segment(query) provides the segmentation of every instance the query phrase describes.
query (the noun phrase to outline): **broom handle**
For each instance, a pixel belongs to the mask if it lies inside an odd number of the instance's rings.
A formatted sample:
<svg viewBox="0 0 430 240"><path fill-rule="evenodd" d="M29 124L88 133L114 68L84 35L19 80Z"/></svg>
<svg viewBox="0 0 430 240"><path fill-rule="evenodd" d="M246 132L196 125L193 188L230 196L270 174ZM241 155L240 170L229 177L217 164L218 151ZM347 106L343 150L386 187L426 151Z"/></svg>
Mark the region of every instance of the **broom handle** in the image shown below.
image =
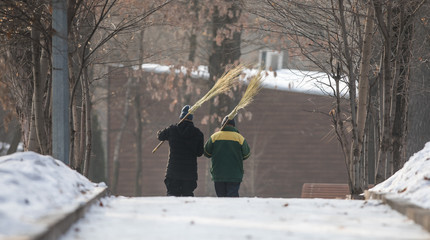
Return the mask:
<svg viewBox="0 0 430 240"><path fill-rule="evenodd" d="M158 149L164 142L165 141L160 141L158 145L153 149L152 153L155 153L156 149L157 151Z"/></svg>
<svg viewBox="0 0 430 240"><path fill-rule="evenodd" d="M220 129L221 132L227 124L229 120L227 120L222 126ZM234 119L235 116L236 118L237 113L236 113L232 119Z"/></svg>
<svg viewBox="0 0 430 240"><path fill-rule="evenodd" d="M161 142L153 149L152 153L156 153L154 152L157 151L160 146L164 143L164 139L163 141L159 141ZM191 114L189 111L179 122L178 125L184 121L187 117L187 116Z"/></svg>
<svg viewBox="0 0 430 240"><path fill-rule="evenodd" d="M221 132L227 124L227 122L230 120L227 120L222 126L220 129Z"/></svg>

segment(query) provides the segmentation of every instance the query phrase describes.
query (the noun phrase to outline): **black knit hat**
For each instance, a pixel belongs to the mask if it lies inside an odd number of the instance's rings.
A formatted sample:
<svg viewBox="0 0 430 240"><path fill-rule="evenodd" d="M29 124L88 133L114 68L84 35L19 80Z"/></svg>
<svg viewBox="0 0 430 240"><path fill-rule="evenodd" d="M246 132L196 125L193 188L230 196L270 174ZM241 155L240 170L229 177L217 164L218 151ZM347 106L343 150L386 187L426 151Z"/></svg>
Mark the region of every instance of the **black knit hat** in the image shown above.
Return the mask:
<svg viewBox="0 0 430 240"><path fill-rule="evenodd" d="M190 107L189 105L185 105L182 109L179 118L182 119L188 114ZM190 114L185 118L192 121L193 119L193 114Z"/></svg>
<svg viewBox="0 0 430 240"><path fill-rule="evenodd" d="M221 126L225 126L224 125L226 122L227 120L227 124L225 125L230 125L235 126L235 122L234 118L230 120L228 120L228 116L226 116L223 120Z"/></svg>

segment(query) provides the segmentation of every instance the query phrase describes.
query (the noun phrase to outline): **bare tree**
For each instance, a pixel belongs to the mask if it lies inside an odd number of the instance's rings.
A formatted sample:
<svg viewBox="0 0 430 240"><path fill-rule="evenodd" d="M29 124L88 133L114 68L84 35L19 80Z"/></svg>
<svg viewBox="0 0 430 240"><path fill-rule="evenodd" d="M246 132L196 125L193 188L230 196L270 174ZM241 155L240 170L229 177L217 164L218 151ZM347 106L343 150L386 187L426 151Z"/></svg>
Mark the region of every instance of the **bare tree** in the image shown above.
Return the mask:
<svg viewBox="0 0 430 240"><path fill-rule="evenodd" d="M331 95L336 99L334 108L330 113L338 139L341 144L345 159L346 166L349 178L349 183L352 195L358 195L363 190L363 176L360 170L360 153L361 143L358 139L357 116L357 99L356 84L358 80L358 68L361 57L362 33L361 21L365 15L362 6L356 1L347 3L341 0L337 1L290 1L286 4L275 1L267 0L260 9L249 9L256 15L266 20L262 25L264 30L277 34L287 35L291 39L290 48L298 49L301 55L305 57L322 71L329 76L332 82L326 83L332 90ZM342 81L348 84L348 99L349 107L344 104L345 90L340 88ZM364 127L364 123L360 121L360 127ZM364 98L368 97L364 91Z"/></svg>
<svg viewBox="0 0 430 240"><path fill-rule="evenodd" d="M427 107L427 104L430 100L430 81L427 81L427 78L430 74L430 45L428 44L430 31L429 16L429 9L430 5L427 1L419 11L417 17L413 19L414 30L415 34L411 44L412 45L411 54L411 63L410 74L411 74L407 116L408 122L407 129L406 160L415 153L421 150L430 138L430 126L427 120L430 115L430 108Z"/></svg>
<svg viewBox="0 0 430 240"><path fill-rule="evenodd" d="M357 121L357 135L358 133L357 139L358 143L354 151L354 156L356 163L361 163L360 158L362 158L362 152L364 141L364 133L366 124L368 108L368 101L370 94L369 76L370 72L370 65L372 54L372 47L374 27L374 23L373 18L374 14L373 7L368 3L367 9L365 27L364 37L362 51L362 57L360 65L359 83L358 88L359 94L358 98ZM361 188L362 186L361 192L368 184L368 178L366 178L367 172L365 167L369 164L365 162L366 163L359 165L355 165L359 173L356 177L355 181L362 181ZM364 161L368 158L363 158Z"/></svg>
<svg viewBox="0 0 430 240"><path fill-rule="evenodd" d="M50 67L51 25L50 2L46 0L36 0L32 1L0 1L0 14L2 18L8 20L0 22L0 34L2 43L2 56L9 62L23 61L23 64L17 64L2 78L6 83L8 87L15 90L14 96L25 142L25 149L47 154L51 153L51 123L50 119L51 111L51 90ZM149 16L171 2L167 0L144 12L135 12L119 19L116 24L112 24L110 17L115 11L120 11L125 1L111 0L76 1L70 0L68 4L69 32L70 40L69 68L71 88L70 114L71 142L70 162L72 167L87 175L91 150L91 96L92 72L93 64L102 48L118 34L140 28ZM33 96L30 100L27 96ZM26 79L31 81L22 81Z"/></svg>
<svg viewBox="0 0 430 240"><path fill-rule="evenodd" d="M381 57L380 75L382 79L379 90L380 98L382 120L379 133L381 137L379 150L377 158L377 171L376 182L384 180L402 167L405 160L405 154L404 156L407 119L407 106L409 94L409 87L411 42L413 38L413 21L416 13L426 1L401 1L393 3L374 0L373 3L379 31L383 37L383 53Z"/></svg>
<svg viewBox="0 0 430 240"><path fill-rule="evenodd" d="M256 9L251 7L252 12L265 20L262 30L288 35L303 55L334 80L332 86L332 94L336 99L336 105L331 114L337 135L343 150L350 183L351 194L357 196L367 187L369 160L374 158L373 153L362 147L366 140L375 139L377 159L376 164L378 170L377 181L385 179L401 167L404 160L404 146L406 133L408 85L410 63L410 43L413 38L412 21L416 12L427 1L397 2L376 0L367 2L359 1L289 1L285 3L267 0ZM347 79L349 108L346 113L342 106L342 89L338 89L341 79ZM372 92L377 94L370 98ZM366 22L364 29L362 21ZM356 92L358 82L359 92ZM371 117L366 117L369 111ZM374 22L378 25L374 28ZM380 61L375 60L379 57Z"/></svg>
<svg viewBox="0 0 430 240"><path fill-rule="evenodd" d="M19 1L1 1L0 14L5 21L2 21L0 28L1 39L3 48L2 53L6 62L18 65L11 65L8 72L2 79L9 89L13 89L12 93L16 104L16 108L21 124L25 149L50 154L50 121L48 121L50 107L49 94L45 94L49 89L48 78L50 46L49 33L49 26L50 16L47 5L44 1L31 1L27 2Z"/></svg>

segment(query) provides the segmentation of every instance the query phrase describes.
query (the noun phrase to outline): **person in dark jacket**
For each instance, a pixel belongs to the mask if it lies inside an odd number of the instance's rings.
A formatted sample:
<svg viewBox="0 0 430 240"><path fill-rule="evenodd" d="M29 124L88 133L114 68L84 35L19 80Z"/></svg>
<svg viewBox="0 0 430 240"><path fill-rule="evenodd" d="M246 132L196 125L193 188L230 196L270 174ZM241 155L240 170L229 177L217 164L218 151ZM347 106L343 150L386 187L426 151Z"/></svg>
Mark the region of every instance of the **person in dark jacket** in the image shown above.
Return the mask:
<svg viewBox="0 0 430 240"><path fill-rule="evenodd" d="M218 197L239 197L239 190L242 180L244 172L243 165L243 161L247 159L250 155L250 148L245 139L235 127L235 123L234 119L228 121L228 117L225 117L221 125L222 126L226 123L225 127L211 136L206 143L204 149L204 155L209 158L211 158L211 170L212 179L214 182L216 193Z"/></svg>
<svg viewBox="0 0 430 240"><path fill-rule="evenodd" d="M203 156L203 148L204 140L203 133L192 123L193 115L189 114L181 123L170 126L158 132L158 140L163 141L168 141L170 146L168 163L164 182L166 186L168 196L194 196L193 192L197 186L197 157ZM187 105L183 107L180 116L181 121L187 114L191 106Z"/></svg>

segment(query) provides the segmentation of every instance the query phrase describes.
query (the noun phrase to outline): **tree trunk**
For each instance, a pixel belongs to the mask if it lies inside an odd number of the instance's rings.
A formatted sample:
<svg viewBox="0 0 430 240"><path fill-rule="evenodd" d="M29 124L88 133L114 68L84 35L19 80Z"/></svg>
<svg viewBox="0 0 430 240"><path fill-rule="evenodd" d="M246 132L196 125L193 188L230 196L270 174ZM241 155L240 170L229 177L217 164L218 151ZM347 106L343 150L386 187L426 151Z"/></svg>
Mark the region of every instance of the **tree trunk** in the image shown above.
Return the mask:
<svg viewBox="0 0 430 240"><path fill-rule="evenodd" d="M360 71L358 104L357 115L357 140L358 140L357 144L352 145L357 148L352 151L354 151L353 158L354 158L353 162L363 162L362 166L358 169L359 175L356 179L357 183L354 184L359 185L357 189L361 188L363 191L363 187L367 188L368 177L365 170L368 167L365 160L366 158L362 155L362 151L364 142L364 132L366 125L367 115L368 109L369 87L369 78L370 66L371 52L373 40L373 32L374 28L373 15L373 8L369 3L368 6L366 19L365 28L365 34L363 42L362 53L362 57L360 67ZM357 170L355 173L357 174Z"/></svg>
<svg viewBox="0 0 430 240"><path fill-rule="evenodd" d="M368 150L366 156L368 160L368 183L375 184L376 173L377 165L376 167L377 161L377 157L379 142L379 136L378 132L380 120L379 116L379 112L377 107L379 103L378 98L378 82L380 82L377 77L373 77L369 79L370 85L370 95L368 113L367 128L366 135L368 139L368 144L367 148Z"/></svg>
<svg viewBox="0 0 430 240"><path fill-rule="evenodd" d="M74 62L71 54L69 54L68 66L69 68L69 80L71 88L70 101L69 105L70 127L70 147L69 158L70 166L74 169L78 169L78 172L80 172L79 167L80 166L79 161L79 143L80 123L79 125L80 115L78 109L78 104L74 102L76 101L77 97L75 98L78 81L76 78L72 63Z"/></svg>
<svg viewBox="0 0 430 240"><path fill-rule="evenodd" d="M84 108L85 114L85 139L84 160L84 165L83 170L84 176L88 177L89 173L89 169L91 157L92 141L91 112L92 106L90 94L89 83L88 69L87 66L84 70L84 78L82 82L84 83L84 92L85 110Z"/></svg>
<svg viewBox="0 0 430 240"><path fill-rule="evenodd" d="M361 183L360 174L360 168L361 162L359 148L360 150L359 144L357 128L357 115L356 94L356 77L354 73L353 60L351 54L351 48L349 44L347 33L345 16L344 15L345 13L343 0L338 0L339 8L340 21L342 40L343 40L345 60L347 65L348 70L349 86L349 99L351 111L352 138L351 149L349 157L350 165L350 176L352 183L352 188L350 188L351 194L352 197L359 196L363 191L363 187Z"/></svg>
<svg viewBox="0 0 430 240"><path fill-rule="evenodd" d="M27 151L40 152L39 147L39 146L36 134L36 130L34 112L34 101L32 101L31 108L31 113L30 113L28 138L27 149L26 148ZM33 100L34 98L34 91L33 93Z"/></svg>
<svg viewBox="0 0 430 240"><path fill-rule="evenodd" d="M99 122L96 114L93 114L91 120L92 122L91 127L92 131L92 135L91 140L92 140L91 151L92 152L89 170L89 179L93 182L97 183L102 182L108 183L106 171L106 163L105 152L103 148L102 131L99 125Z"/></svg>
<svg viewBox="0 0 430 240"><path fill-rule="evenodd" d="M44 48L42 48L41 58L40 63L40 71L41 87L45 93L45 97L43 109L44 114L43 116L45 120L45 124L47 151L47 155L52 155L52 120L51 122L52 116L52 82L49 75L51 69L51 65L50 58L48 51Z"/></svg>
<svg viewBox="0 0 430 240"><path fill-rule="evenodd" d="M136 165L135 188L135 196L142 196L142 173L143 151L143 143L142 139L143 131L143 121L141 112L142 108L140 90L139 85L144 82L142 76L142 75L139 75L138 79L136 79L134 83L134 87L133 87L135 91L134 96L134 101L136 132L135 136L136 138ZM139 68L142 72L142 65L144 62L144 38L145 30L141 30L140 34L139 55L139 64L140 66Z"/></svg>
<svg viewBox="0 0 430 240"><path fill-rule="evenodd" d="M196 52L197 46L197 37L195 33L191 33L193 34L189 37L190 50L189 51L188 61L191 61L189 62L194 63L195 59Z"/></svg>
<svg viewBox="0 0 430 240"><path fill-rule="evenodd" d="M13 138L10 144L10 146L8 150L7 151L7 155L9 155L16 152L20 141L21 139L21 128L16 124L17 125L15 130L13 134Z"/></svg>
<svg viewBox="0 0 430 240"><path fill-rule="evenodd" d="M241 32L234 31L230 26L238 22L241 13L239 5L233 4L228 11L235 14L228 16L230 15L223 16L219 15L218 9L216 6L212 17L213 21L212 30L212 34L213 38L212 43L212 53L209 58L209 68L210 80L215 82L223 75L226 70L226 66L237 63L239 61L241 54L240 50ZM232 102L230 98L225 95L218 96L219 103L215 106L213 105L211 115L216 115L221 118L225 116L231 108ZM232 37L223 35L226 32L233 32ZM217 106L224 106L221 108ZM222 41L219 40L221 37Z"/></svg>
<svg viewBox="0 0 430 240"><path fill-rule="evenodd" d="M369 91L369 79L370 65L371 51L373 39L373 9L369 4L368 8L365 26L365 37L363 43L362 54L362 58L360 67L359 92L358 100L357 119L358 145L358 151L360 155L363 142L364 132L367 115Z"/></svg>
<svg viewBox="0 0 430 240"><path fill-rule="evenodd" d="M338 63L336 70L336 72L333 72L332 76L335 81L336 85L335 93L336 101L336 109L333 109L330 113L336 134L340 144L341 144L341 148L344 155L345 165L347 170L348 178L348 183L349 189L353 189L353 183L350 168L351 162L349 161L351 154L350 155L351 146L347 132L344 123L347 120L343 118L345 114L342 111L341 95L340 86L341 75L340 74L340 64Z"/></svg>
<svg viewBox="0 0 430 240"><path fill-rule="evenodd" d="M409 88L410 63L411 43L413 31L413 26L410 21L411 15L407 12L405 10L402 4L395 8L399 11L400 19L398 25L400 26L396 29L398 42L397 47L397 57L396 61L398 78L395 88L396 91L395 96L395 112L392 132L393 142L393 173L396 172L403 167L405 160L404 154L406 141L405 139L407 130L407 112L408 108Z"/></svg>
<svg viewBox="0 0 430 240"><path fill-rule="evenodd" d="M70 161L70 163L73 163L72 168L77 170L78 172L82 173L82 162L81 149L82 145L81 141L82 137L82 124L83 114L82 110L84 106L82 102L77 100L82 99L81 94L82 92L80 87L80 90L76 91L71 91L74 97L70 99L74 99L73 102L71 101L71 121L71 148L70 150L73 157Z"/></svg>
<svg viewBox="0 0 430 240"><path fill-rule="evenodd" d="M226 15L220 15L220 13L217 6L215 6L212 17L212 29L211 54L209 57L209 67L208 67L210 78L210 87L224 74L227 65L236 63L240 60L241 52L240 46L241 40L241 33L232 28L238 21L241 15L241 10L239 5L233 3L228 10ZM216 99L212 100L210 107L210 114L211 118L209 130L212 134L216 127L220 125L220 121L216 121L227 115L228 111L232 109L230 106L233 104L232 99L225 95L216 96ZM229 36L223 34L226 32L233 33ZM212 195L214 192L207 192L207 195ZM231 1L225 0L226 4ZM210 180L206 183L211 184ZM215 104L216 100L219 103ZM206 178L209 179L209 174Z"/></svg>
<svg viewBox="0 0 430 240"><path fill-rule="evenodd" d="M41 154L47 154L47 138L45 128L45 122L43 110L43 95L44 91L40 71L41 52L40 39L40 32L34 25L31 29L31 33L32 41L31 45L32 51L32 66L34 91L33 100L34 115L35 119L34 123L37 141L38 141L38 146Z"/></svg>
<svg viewBox="0 0 430 240"><path fill-rule="evenodd" d="M134 98L135 102L135 110L136 136L136 167L135 188L135 196L141 196L142 194L142 167L143 153L142 144L143 146L142 140L143 124L142 120L141 107L141 98L140 94L138 90L138 84L136 84L135 89L136 90Z"/></svg>
<svg viewBox="0 0 430 240"><path fill-rule="evenodd" d="M194 63L196 54L197 44L197 36L195 32L196 32L195 25L193 24L191 28L191 35L189 38L189 46L190 44L189 51L188 60L192 63ZM193 22L195 22L199 21L199 1L197 0L192 0L191 13L192 14L194 14L193 18Z"/></svg>
<svg viewBox="0 0 430 240"><path fill-rule="evenodd" d="M410 93L408 101L408 131L406 153L406 160L415 153L423 149L423 148L430 138L430 121L428 120L430 115L430 108L427 106L430 101L430 95L426 89L430 89L430 81L428 81L428 76L430 76L430 62L428 58L428 54L430 51L430 44L428 44L428 36L429 26L426 22L422 22L421 17L414 18L414 32L415 32L412 43L412 52L411 65L414 66L414 71L410 72L411 76L410 81ZM420 16L426 15L429 12L430 6L427 5L419 12Z"/></svg>
<svg viewBox="0 0 430 240"><path fill-rule="evenodd" d="M126 92L124 102L124 108L122 116L123 116L121 126L115 140L114 148L113 163L113 171L114 171L112 183L112 191L115 195L117 192L117 187L119 179L119 174L120 166L119 157L122 138L123 135L128 122L129 116L129 107L130 93L132 85L131 82L132 82L132 78L130 77L127 82L125 88L126 86Z"/></svg>
<svg viewBox="0 0 430 240"><path fill-rule="evenodd" d="M86 142L85 144L85 136L86 128L85 124L86 114L85 110L86 108L85 95L84 90L85 92L84 82L85 80L81 78L80 82L81 88L81 93L82 95L80 99L81 103L81 104L80 108L76 110L79 111L80 118L78 122L79 127L79 131L75 131L78 133L79 132L77 140L78 140L78 148L76 148L76 152L75 157L79 167L79 172L84 175L84 168L85 162L84 155Z"/></svg>
<svg viewBox="0 0 430 240"><path fill-rule="evenodd" d="M382 70L382 82L380 92L382 98L381 105L382 116L381 129L381 137L378 157L379 167L384 166L384 169L378 169L378 172L383 176L379 176L383 179L386 179L391 171L392 164L390 161L389 152L391 144L391 118L392 86L391 65L392 38L391 37L391 14L392 10L390 0L387 4L386 15L387 20L386 23L383 19L381 4L378 0L374 1L375 14L377 18L380 29L384 38L383 45L384 50L382 58L383 59L381 68Z"/></svg>

